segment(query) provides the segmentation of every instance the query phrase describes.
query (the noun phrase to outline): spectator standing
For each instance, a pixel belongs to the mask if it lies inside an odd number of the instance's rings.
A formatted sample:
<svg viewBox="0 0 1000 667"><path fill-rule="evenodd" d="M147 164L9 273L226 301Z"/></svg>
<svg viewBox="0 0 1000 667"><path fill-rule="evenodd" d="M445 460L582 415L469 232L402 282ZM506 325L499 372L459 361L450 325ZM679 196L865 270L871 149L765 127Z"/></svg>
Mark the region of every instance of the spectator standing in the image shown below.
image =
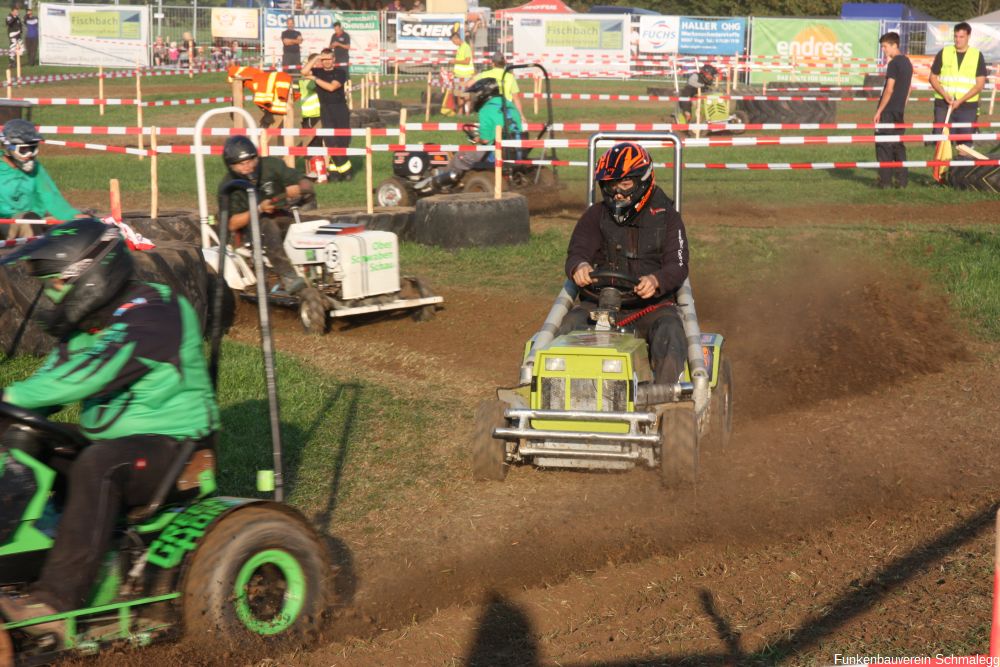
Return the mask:
<svg viewBox="0 0 1000 667"><path fill-rule="evenodd" d="M167 64L169 60L169 48L165 43L162 36L157 36L154 42L153 51L154 66L161 66Z"/></svg>
<svg viewBox="0 0 1000 667"><path fill-rule="evenodd" d="M880 45L887 62L886 79L879 103L873 118L874 123L903 123L905 108L911 85L913 68L909 58L900 52L900 38L897 32L889 32L880 37ZM882 189L890 187L894 184L898 188L905 188L908 180L908 170L904 167L899 168L879 168L877 186ZM906 161L906 147L902 142L875 143L876 160L880 162ZM876 129L875 135L903 135L904 129Z"/></svg>
<svg viewBox="0 0 1000 667"><path fill-rule="evenodd" d="M21 19L19 15L19 8L15 5L10 11L5 20L9 43L8 57L13 62L22 44L23 34L23 27Z"/></svg>
<svg viewBox="0 0 1000 667"><path fill-rule="evenodd" d="M283 47L282 56L282 69L297 68L301 67L301 55L300 46L303 41L302 33L294 29L294 21L291 17L286 20L286 30L281 33L281 39Z"/></svg>
<svg viewBox="0 0 1000 667"><path fill-rule="evenodd" d="M451 40L457 49L453 61L454 89L456 97L459 101L459 109L461 113L468 114L468 97L466 90L475 74L475 68L473 62L471 45L457 29L451 33Z"/></svg>
<svg viewBox="0 0 1000 667"><path fill-rule="evenodd" d="M180 60L182 65L186 62L188 66L193 68L195 64L195 60L197 52L197 45L190 32L183 32L183 39L180 48Z"/></svg>
<svg viewBox="0 0 1000 667"><path fill-rule="evenodd" d="M425 6L422 0L414 0L410 13L421 13L425 12Z"/></svg>
<svg viewBox="0 0 1000 667"><path fill-rule="evenodd" d="M38 17L34 15L30 6L26 11L26 15L24 19L25 37L25 41L29 66L37 66L39 63L38 51L39 37L39 21Z"/></svg>
<svg viewBox="0 0 1000 667"><path fill-rule="evenodd" d="M301 127L305 129L310 129L321 125L321 106L314 78L303 76L298 79L298 85L300 97L299 103L300 107ZM310 54L305 65L310 68L319 64L320 54ZM316 135L308 143L308 147L317 147L323 144L322 139ZM311 156L307 161L311 161Z"/></svg>
<svg viewBox="0 0 1000 667"><path fill-rule="evenodd" d="M498 50L493 55L491 60L493 67L475 76L474 82L486 78L492 78L497 81L502 95L506 100L514 105L522 119L525 117L522 106L521 95L518 83L512 72L504 72L507 64L503 53Z"/></svg>
<svg viewBox="0 0 1000 667"><path fill-rule="evenodd" d="M340 21L334 22L334 33L331 38L330 45L334 58L334 64L338 67L343 67L345 70L349 68L351 43L350 35L344 30Z"/></svg>
<svg viewBox="0 0 1000 667"><path fill-rule="evenodd" d="M320 104L320 115L322 126L328 128L350 130L350 112L348 108L344 89L347 79L347 67L335 66L333 49L323 49L318 60L307 64L303 69L302 75L315 81ZM331 181L348 181L353 178L352 165L347 155L330 156L328 168ZM350 145L351 136L324 136L324 143L329 148L345 148Z"/></svg>
<svg viewBox="0 0 1000 667"><path fill-rule="evenodd" d="M175 66L179 63L180 51L176 42L171 42L168 51L168 59L170 65Z"/></svg>
<svg viewBox="0 0 1000 667"><path fill-rule="evenodd" d="M979 92L985 87L987 72L984 57L978 49L968 46L972 28L967 22L961 22L954 26L954 45L945 47L936 55L932 65L929 81L935 92L934 111L934 123L944 123L950 107L951 111L950 123L974 123L978 117ZM977 128L961 128L961 133L975 133ZM962 144L969 144L972 142L956 142Z"/></svg>

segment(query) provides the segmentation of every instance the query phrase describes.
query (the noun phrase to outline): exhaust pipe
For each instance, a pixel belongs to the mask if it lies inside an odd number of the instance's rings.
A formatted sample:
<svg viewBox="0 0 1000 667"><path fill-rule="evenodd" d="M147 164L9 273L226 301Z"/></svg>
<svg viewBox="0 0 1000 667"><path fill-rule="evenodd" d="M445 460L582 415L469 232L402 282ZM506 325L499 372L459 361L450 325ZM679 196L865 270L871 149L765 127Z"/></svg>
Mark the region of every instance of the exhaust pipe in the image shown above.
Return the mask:
<svg viewBox="0 0 1000 667"><path fill-rule="evenodd" d="M692 396L694 392L694 385L690 383L681 382L673 384L647 384L639 385L636 393L635 406L648 406L679 401Z"/></svg>
<svg viewBox="0 0 1000 667"><path fill-rule="evenodd" d="M568 278L564 284L540 329L532 338L530 347L520 371L520 384L529 384L531 380L534 361L536 350L547 346L555 337L566 315L573 306L575 300L579 290L575 283Z"/></svg>
<svg viewBox="0 0 1000 667"><path fill-rule="evenodd" d="M708 372L705 366L701 342L701 334L696 313L692 290L689 277L684 282L677 294L678 307L680 312L687 342L688 365L693 386L693 395L696 411L700 420L707 406L710 397Z"/></svg>

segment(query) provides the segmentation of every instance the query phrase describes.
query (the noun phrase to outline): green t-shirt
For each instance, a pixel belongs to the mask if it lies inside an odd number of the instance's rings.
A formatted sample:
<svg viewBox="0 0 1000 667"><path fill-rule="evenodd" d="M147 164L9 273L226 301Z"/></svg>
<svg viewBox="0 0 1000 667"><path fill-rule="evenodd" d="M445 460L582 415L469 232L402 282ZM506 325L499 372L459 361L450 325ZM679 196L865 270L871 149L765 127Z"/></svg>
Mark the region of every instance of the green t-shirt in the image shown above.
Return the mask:
<svg viewBox="0 0 1000 667"><path fill-rule="evenodd" d="M495 131L497 126L503 126L503 137L510 138L516 138L523 130L521 118L515 107L509 103L503 103L500 97L493 97L484 104L478 114L480 138L487 142L494 142L496 138ZM504 111L506 111L506 122L504 122Z"/></svg>
<svg viewBox="0 0 1000 667"><path fill-rule="evenodd" d="M59 220L70 220L81 213L65 200L41 163L37 161L32 172L28 173L9 165L6 159L0 158L0 217L8 218L30 212L42 217L50 216Z"/></svg>
<svg viewBox="0 0 1000 667"><path fill-rule="evenodd" d="M466 78L475 74L475 67L472 61L472 50L471 45L464 41L458 46L455 58L457 61L464 60L470 60L465 64L454 64L454 74L459 77Z"/></svg>
<svg viewBox="0 0 1000 667"><path fill-rule="evenodd" d="M504 77L504 68L494 67L481 73L475 77L475 81L485 78L492 78L496 80L504 97L509 101L513 99L513 96L520 93L519 86L516 79L510 71ZM503 83L499 82L503 77Z"/></svg>
<svg viewBox="0 0 1000 667"><path fill-rule="evenodd" d="M294 169L287 167L282 159L277 157L260 157L259 172L256 189L257 191L258 201L283 196L287 187L298 184L305 177L302 173ZM241 189L230 194L230 216L249 211L247 193ZM223 182L230 180L228 175Z"/></svg>

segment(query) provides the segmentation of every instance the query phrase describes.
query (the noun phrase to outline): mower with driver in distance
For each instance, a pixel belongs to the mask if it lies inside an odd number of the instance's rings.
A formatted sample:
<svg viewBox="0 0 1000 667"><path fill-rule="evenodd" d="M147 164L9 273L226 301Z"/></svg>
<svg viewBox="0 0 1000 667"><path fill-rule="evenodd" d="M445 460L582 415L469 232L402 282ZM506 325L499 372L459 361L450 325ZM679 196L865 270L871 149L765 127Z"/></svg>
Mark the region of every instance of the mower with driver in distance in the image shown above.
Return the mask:
<svg viewBox="0 0 1000 667"><path fill-rule="evenodd" d="M482 159L457 182L439 191L429 186L421 186L436 171L447 167L454 153L446 151L400 151L393 153L393 175L379 183L375 191L376 204L381 207L411 206L420 198L434 194L463 192L470 193L493 193L495 188L495 166L492 152L481 152ZM529 194L533 191L547 191L559 186L558 175L555 167L531 164L519 164L515 161L530 159L531 149L504 149L502 172L504 190ZM554 119L549 76L543 65L537 64L506 65L502 79L515 70L526 69L538 69L544 78L547 110L546 120L534 139L554 138ZM478 125L467 123L462 126L462 130L472 143L477 143ZM540 159L557 160L555 148L545 148ZM510 102L501 94L502 105L506 106ZM528 137L529 133L525 131L523 136ZM527 119L521 121L526 125Z"/></svg>
<svg viewBox="0 0 1000 667"><path fill-rule="evenodd" d="M659 469L664 485L673 486L696 482L700 444L725 447L731 438L733 411L733 376L729 360L723 353L723 335L700 332L689 279L678 291L677 298L687 344L686 368L678 383L655 384L646 340L618 313L638 282L638 277L598 269L590 275L597 282L587 288L599 299L589 327L556 336L564 317L572 307L579 290L572 280L567 280L541 328L526 344L518 386L497 390L497 397L478 406L471 444L471 466L475 480L503 480L512 464L532 464L539 467L625 470L640 466ZM599 141L654 141L673 144L675 165L681 165L681 139L672 133L621 133L597 133L590 140L590 173L595 165L595 148ZM680 171L674 173L674 204L680 212Z"/></svg>

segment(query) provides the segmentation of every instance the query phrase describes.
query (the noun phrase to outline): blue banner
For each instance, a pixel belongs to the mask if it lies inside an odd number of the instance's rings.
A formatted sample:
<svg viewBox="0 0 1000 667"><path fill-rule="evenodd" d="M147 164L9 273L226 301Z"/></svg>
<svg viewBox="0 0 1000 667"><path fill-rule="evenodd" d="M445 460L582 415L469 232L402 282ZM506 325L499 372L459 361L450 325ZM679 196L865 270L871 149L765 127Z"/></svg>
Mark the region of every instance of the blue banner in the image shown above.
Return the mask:
<svg viewBox="0 0 1000 667"><path fill-rule="evenodd" d="M744 47L744 38L746 31L746 18L715 18L709 19L693 17L680 17L678 52L682 54L731 55L742 54Z"/></svg>

